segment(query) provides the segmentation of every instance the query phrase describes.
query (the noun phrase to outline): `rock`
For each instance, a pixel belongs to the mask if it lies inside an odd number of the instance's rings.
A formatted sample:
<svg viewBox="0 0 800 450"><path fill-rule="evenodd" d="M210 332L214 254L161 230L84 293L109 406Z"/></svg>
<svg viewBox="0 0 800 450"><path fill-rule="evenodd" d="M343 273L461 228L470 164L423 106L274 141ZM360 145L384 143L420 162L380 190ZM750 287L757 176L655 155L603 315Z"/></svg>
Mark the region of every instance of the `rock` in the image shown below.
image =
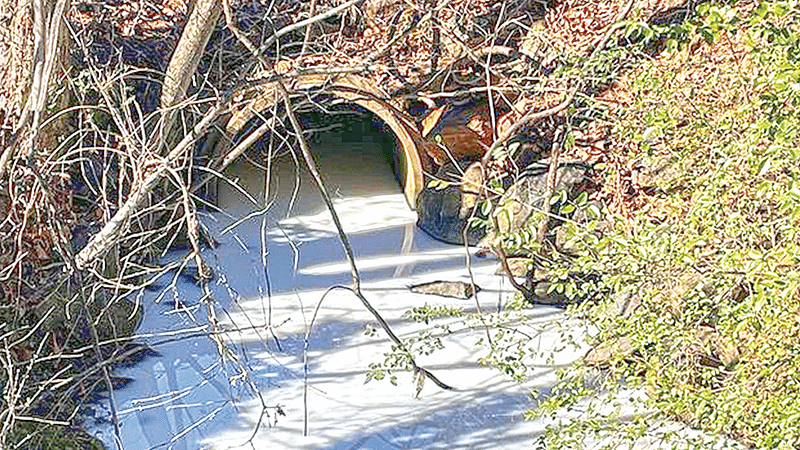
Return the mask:
<svg viewBox="0 0 800 450"><path fill-rule="evenodd" d="M584 363L590 367L597 367L603 369L608 368L613 360L618 359L623 359L632 355L633 351L632 344L630 338L624 337L609 340L601 343L589 350L584 358Z"/></svg>
<svg viewBox="0 0 800 450"><path fill-rule="evenodd" d="M417 198L416 207L418 218L417 225L433 238L446 243L463 245L464 241L463 234L471 208L464 208L464 194L461 186L471 186L475 183L462 183L461 172L469 173L474 176L475 169L470 169L466 163L462 163L460 171L452 164L446 164L437 172L435 179L446 181L451 184L443 189L436 189L426 186ZM469 230L467 237L469 245L474 245L478 243L485 233L481 230ZM473 205L476 199L472 198Z"/></svg>
<svg viewBox="0 0 800 450"><path fill-rule="evenodd" d="M459 213L459 217L464 218L469 217L474 209L481 195L481 191L484 180L480 161L476 161L468 166L464 171L461 182L461 199Z"/></svg>
<svg viewBox="0 0 800 450"><path fill-rule="evenodd" d="M614 294L613 299L614 304L613 308L615 315L625 319L629 318L642 303L641 296L627 292L623 292Z"/></svg>
<svg viewBox="0 0 800 450"><path fill-rule="evenodd" d="M549 293L552 283L546 279L539 279L532 282L533 288L531 300L537 304L553 306L563 306L569 303L569 299L565 296L554 292L553 293Z"/></svg>
<svg viewBox="0 0 800 450"><path fill-rule="evenodd" d="M738 348L727 343L719 334L714 327L707 325L700 325L696 332L696 337L699 342L701 351L700 363L712 367L723 365L729 368L739 362L740 355Z"/></svg>
<svg viewBox="0 0 800 450"><path fill-rule="evenodd" d="M500 233L516 232L529 225L535 229L535 224L529 224L535 212L541 208L542 200L547 188L547 175L549 168L548 160L544 159L527 166L520 175L517 181L508 188L498 204L506 206L497 212L498 224ZM579 163L562 163L557 172L555 194L566 190L569 197L574 198L583 189L588 187L587 173L591 170L589 166ZM478 246L491 248L494 240L494 234L490 232Z"/></svg>
<svg viewBox="0 0 800 450"><path fill-rule="evenodd" d="M530 258L516 257L511 257L506 259L512 276L517 277L526 277L532 269L533 262ZM495 272L496 275L507 275L501 263Z"/></svg>
<svg viewBox="0 0 800 450"><path fill-rule="evenodd" d="M673 191L676 187L674 184L681 174L680 170L676 167L675 163L666 158L650 157L638 161L631 171L631 181L634 188L650 195L655 195Z"/></svg>
<svg viewBox="0 0 800 450"><path fill-rule="evenodd" d="M558 227L555 231L555 247L561 252L570 255L576 255L577 253L575 246L570 242L568 231L566 227Z"/></svg>
<svg viewBox="0 0 800 450"><path fill-rule="evenodd" d="M411 292L415 293L463 299L467 299L473 296L473 284L457 281L434 281L415 285L410 287ZM478 292L482 289L475 284L475 288Z"/></svg>
<svg viewBox="0 0 800 450"><path fill-rule="evenodd" d="M549 160L545 159L530 165L520 175L519 180L508 189L504 197L513 204L511 208L513 214L510 223L510 231L522 228L530 218L534 210L542 208L542 200L547 188L547 176L549 168ZM555 193L567 190L570 198L577 196L577 189L585 181L589 167L579 163L563 163L557 170ZM501 231L509 231L509 221L500 220Z"/></svg>

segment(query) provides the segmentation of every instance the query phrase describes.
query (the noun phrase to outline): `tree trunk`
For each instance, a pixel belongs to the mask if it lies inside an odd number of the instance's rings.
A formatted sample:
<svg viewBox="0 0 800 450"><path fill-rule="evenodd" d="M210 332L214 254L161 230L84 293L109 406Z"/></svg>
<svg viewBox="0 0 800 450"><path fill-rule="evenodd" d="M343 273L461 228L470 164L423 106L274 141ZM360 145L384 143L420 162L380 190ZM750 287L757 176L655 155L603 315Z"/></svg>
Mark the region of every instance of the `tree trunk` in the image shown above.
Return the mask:
<svg viewBox="0 0 800 450"><path fill-rule="evenodd" d="M7 18L4 25L0 29L0 118L0 178L7 171L14 157L35 150L48 153L57 147L59 138L63 135L67 125L67 115L61 115L54 121L50 121L45 128L40 126L47 120L46 110L53 114L66 108L69 102L67 95L54 96L68 69L69 39L64 23L65 15L69 7L69 0L0 0L0 17Z"/></svg>
<svg viewBox="0 0 800 450"><path fill-rule="evenodd" d="M5 148L13 130L16 126L21 115L24 104L30 89L33 71L33 24L32 9L26 6L30 2L23 0L0 0L0 17L8 18L6 23L0 27L0 77L3 81L0 85L0 126L2 130L0 137L0 145Z"/></svg>

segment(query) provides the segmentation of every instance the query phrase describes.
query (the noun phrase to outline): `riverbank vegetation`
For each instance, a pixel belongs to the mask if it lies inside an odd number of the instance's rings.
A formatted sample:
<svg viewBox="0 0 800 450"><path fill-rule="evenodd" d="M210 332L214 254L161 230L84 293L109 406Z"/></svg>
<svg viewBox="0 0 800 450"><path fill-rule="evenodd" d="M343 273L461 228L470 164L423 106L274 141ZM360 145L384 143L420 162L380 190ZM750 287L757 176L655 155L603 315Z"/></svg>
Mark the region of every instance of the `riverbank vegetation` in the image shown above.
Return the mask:
<svg viewBox="0 0 800 450"><path fill-rule="evenodd" d="M579 402L597 392L639 388L646 392L645 407L654 412L629 420L627 429L634 434L650 431L660 418L671 418L704 430L733 438L755 448L796 448L800 443L800 388L796 375L800 366L800 258L800 184L797 142L799 108L798 11L794 1L708 3L698 5L683 22L654 24L630 31L646 40L641 60L614 80L612 88L586 101L603 112L598 122L609 138L598 164L603 188L589 198L602 201L603 218L578 225L568 222L561 226L569 258L559 251L537 260L559 280L550 289L578 302L568 310L592 325L591 349L581 363L565 373L553 396L542 401L533 415L547 413ZM551 448L575 448L591 431L620 432L619 412L598 409L565 426L553 427L544 439Z"/></svg>
<svg viewBox="0 0 800 450"><path fill-rule="evenodd" d="M19 58L4 56L0 153L0 383L3 393L0 415L0 446L11 448L65 448L58 435L68 436L78 449L98 444L81 434L57 432L79 423L87 402L130 381L113 377L113 366L152 352L130 343L143 306L137 299L155 276L194 276L206 294L208 316L200 329L219 345L221 359L229 354L208 284L214 275L202 258L204 248L214 245L197 216L198 209L213 208L205 184L264 134L259 158L299 149L308 157L303 127L290 111L320 111L319 104L336 95L368 96L352 85L337 92L321 83L310 90L291 84L305 76L358 75L369 81L382 110L417 132L429 172L447 167L454 154L480 166L480 181L426 179L432 189L460 185L473 226L492 236L483 246L495 253L520 292L516 314L551 296L590 331L587 356L561 374L550 395L540 397L531 418L571 408L583 413L550 428L538 443L549 448L579 448L587 436L636 438L660 432L665 419L673 420L759 448L797 448L800 442L800 235L800 157L797 145L800 110L800 9L794 1L506 1L497 5L482 1L424 2L287 2L267 7L256 2L198 2L220 26L202 31L206 53L180 61L168 57L190 8L184 1L164 2L141 17L121 7L100 11L92 3L34 2L36 11L11 0L1 3L9 24L0 37L6 56L21 48ZM510 329L504 315L465 316L466 324L485 330L488 352L482 362L521 380L529 372L533 342ZM549 175L544 200L520 227L509 226L515 205L504 194L519 176L522 162L540 162ZM366 376L391 379L400 370L413 369L421 385L429 373L412 360L417 354L439 351L439 334L427 332L397 346ZM572 195L554 189L561 162L589 167L592 188ZM266 97L257 87L276 95L229 136L225 121ZM428 324L438 317L464 315L457 307L411 310L406 318ZM462 107L471 111L457 133L437 126L437 119ZM640 412L631 419L613 407L617 393L634 392ZM184 248L185 256L170 263L155 263L170 248ZM176 98L158 98L163 80ZM354 290L362 297L355 268Z"/></svg>
<svg viewBox="0 0 800 450"><path fill-rule="evenodd" d="M527 226L511 230L502 226L491 248L503 259L512 254L527 259L527 277L517 285L524 304L537 301L534 286L536 273L547 273L546 295L569 305L568 314L588 326L590 351L572 368L562 371L551 395L541 396L528 418L561 417L538 442L545 448L617 448L644 442L710 449L716 439L681 434L667 424L671 420L757 448L796 448L800 443L800 386L795 375L800 367L800 258L800 194L797 140L800 93L798 57L798 8L794 2L743 2L706 2L691 9L679 8L648 22L625 21L619 36L606 49L567 63L551 76L568 77L591 86L565 109L551 150L561 146L562 158L593 162L598 189L568 199L565 193L547 192L557 226L547 239L540 226L547 211L532 214ZM495 336L485 341L492 351L485 361L522 380L536 356L537 340L511 331L500 319ZM473 225L497 232L499 224L513 212L498 181L481 206L488 218L473 220ZM562 418L565 409L575 413L569 421ZM485 318L472 325L485 328Z"/></svg>

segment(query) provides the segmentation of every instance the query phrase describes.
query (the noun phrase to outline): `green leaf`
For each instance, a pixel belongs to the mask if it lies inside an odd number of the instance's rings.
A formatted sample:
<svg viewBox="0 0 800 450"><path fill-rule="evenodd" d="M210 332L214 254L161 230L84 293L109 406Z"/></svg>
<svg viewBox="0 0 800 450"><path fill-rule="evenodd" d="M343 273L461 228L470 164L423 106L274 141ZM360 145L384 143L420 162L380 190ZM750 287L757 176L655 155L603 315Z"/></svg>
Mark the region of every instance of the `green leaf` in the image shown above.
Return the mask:
<svg viewBox="0 0 800 450"><path fill-rule="evenodd" d="M569 150L573 148L575 144L575 136L574 132L571 130L566 134L563 146L564 150Z"/></svg>
<svg viewBox="0 0 800 450"><path fill-rule="evenodd" d="M490 201L485 199L481 203L481 212L484 216L488 216L491 210L492 206Z"/></svg>
<svg viewBox="0 0 800 450"><path fill-rule="evenodd" d="M428 188L436 190L443 190L451 186L453 184L452 183L439 179L433 179L428 182Z"/></svg>
<svg viewBox="0 0 800 450"><path fill-rule="evenodd" d="M587 192L583 191L581 191L577 198L576 198L574 202L578 207L582 207L585 206L588 200L588 196Z"/></svg>

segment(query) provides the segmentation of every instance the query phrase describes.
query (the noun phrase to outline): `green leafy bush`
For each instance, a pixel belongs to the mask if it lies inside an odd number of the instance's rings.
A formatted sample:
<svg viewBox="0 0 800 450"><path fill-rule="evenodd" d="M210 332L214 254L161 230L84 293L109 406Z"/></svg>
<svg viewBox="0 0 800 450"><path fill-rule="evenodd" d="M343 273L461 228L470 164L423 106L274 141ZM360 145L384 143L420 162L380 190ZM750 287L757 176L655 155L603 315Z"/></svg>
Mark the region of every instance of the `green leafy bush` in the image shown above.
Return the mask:
<svg viewBox="0 0 800 450"><path fill-rule="evenodd" d="M638 192L642 198L631 216L605 219L616 224L598 233L595 221L581 227L569 225L562 228L577 257L561 261L560 273L592 273L601 275L588 286L572 277L560 277L566 293L588 292L603 293L571 308L571 313L589 321L597 331L590 336L595 350L624 338L630 349L611 354L602 367L587 367L583 363L561 374L561 383L531 416L542 415L597 395L597 389L587 387L599 378L602 390L641 388L647 395L640 400L644 411L660 410L662 417L677 419L704 430L731 437L758 448L797 448L800 438L800 308L800 162L797 136L800 107L800 12L793 2L763 2L754 8L744 1L730 5L706 4L698 6L692 20L662 30L668 36L666 48L685 61L664 73L664 65L645 63L635 71L630 86L634 100L629 109L608 117L614 123L613 138L632 160L646 163L660 157L674 170L655 193ZM551 447L574 444L588 432L620 428L616 413L595 412L551 430L541 441ZM649 432L635 420L626 425L632 434ZM620 303L634 299L638 306L622 313Z"/></svg>

